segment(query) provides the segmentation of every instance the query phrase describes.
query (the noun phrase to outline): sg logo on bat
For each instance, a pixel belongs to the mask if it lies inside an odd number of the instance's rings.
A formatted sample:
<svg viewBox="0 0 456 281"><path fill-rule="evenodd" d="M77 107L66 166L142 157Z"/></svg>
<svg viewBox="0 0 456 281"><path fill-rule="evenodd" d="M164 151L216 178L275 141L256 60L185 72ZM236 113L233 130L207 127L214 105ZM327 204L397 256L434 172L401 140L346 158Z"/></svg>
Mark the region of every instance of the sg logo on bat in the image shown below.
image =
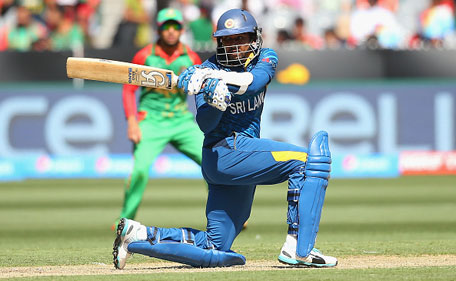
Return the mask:
<svg viewBox="0 0 456 281"><path fill-rule="evenodd" d="M166 88L171 89L171 75L170 73L166 73L164 74L160 72L156 71L142 71L141 74L142 78L146 79L145 80L141 80L141 85L144 86L160 88Z"/></svg>

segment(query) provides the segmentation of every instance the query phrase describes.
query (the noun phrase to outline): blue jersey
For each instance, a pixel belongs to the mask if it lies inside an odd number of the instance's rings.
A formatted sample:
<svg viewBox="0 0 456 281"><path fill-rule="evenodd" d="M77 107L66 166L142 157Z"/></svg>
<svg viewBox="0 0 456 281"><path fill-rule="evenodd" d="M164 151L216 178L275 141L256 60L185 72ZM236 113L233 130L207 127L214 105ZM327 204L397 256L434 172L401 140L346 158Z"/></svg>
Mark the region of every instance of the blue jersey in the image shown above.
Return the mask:
<svg viewBox="0 0 456 281"><path fill-rule="evenodd" d="M205 134L204 146L211 145L226 137L231 135L235 132L239 134L254 138L260 138L260 124L266 90L267 86L271 81L274 76L278 60L276 52L272 49L264 48L256 58L246 67L227 68L217 63L215 55L205 61L202 65L212 69L241 72L250 72L253 76L253 81L242 95L233 94L230 103L225 112L216 109L206 103L201 93L195 96L197 111L197 115L196 120L201 129ZM228 85L231 93L236 93L240 87Z"/></svg>

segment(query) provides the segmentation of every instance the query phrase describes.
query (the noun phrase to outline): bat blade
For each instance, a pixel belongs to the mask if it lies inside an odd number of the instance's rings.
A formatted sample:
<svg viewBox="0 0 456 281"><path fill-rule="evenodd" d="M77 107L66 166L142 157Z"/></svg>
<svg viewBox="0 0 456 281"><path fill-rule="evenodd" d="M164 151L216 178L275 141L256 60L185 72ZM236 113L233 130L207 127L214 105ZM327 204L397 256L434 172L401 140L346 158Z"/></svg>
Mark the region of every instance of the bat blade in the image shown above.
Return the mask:
<svg viewBox="0 0 456 281"><path fill-rule="evenodd" d="M165 89L171 89L176 86L178 77L170 70L124 62L94 58L85 58L69 57L66 64L67 74L68 78L76 78L107 82L133 85Z"/></svg>

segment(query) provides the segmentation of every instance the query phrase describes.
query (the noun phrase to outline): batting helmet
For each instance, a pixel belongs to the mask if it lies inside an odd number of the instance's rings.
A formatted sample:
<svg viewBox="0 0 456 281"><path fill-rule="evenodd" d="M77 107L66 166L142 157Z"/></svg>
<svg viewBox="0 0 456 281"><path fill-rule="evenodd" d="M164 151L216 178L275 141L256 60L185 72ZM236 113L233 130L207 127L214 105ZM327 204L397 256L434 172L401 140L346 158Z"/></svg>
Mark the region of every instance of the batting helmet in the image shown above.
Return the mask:
<svg viewBox="0 0 456 281"><path fill-rule="evenodd" d="M216 57L218 62L222 65L232 67L246 65L259 54L262 44L261 29L259 28L255 19L248 11L240 9L231 9L222 14L218 21L216 30L213 35L217 40L217 44ZM252 38L251 42L247 44L233 45L227 46L222 44L221 37L247 33L251 34ZM248 51L244 51L239 48L244 45L249 45Z"/></svg>

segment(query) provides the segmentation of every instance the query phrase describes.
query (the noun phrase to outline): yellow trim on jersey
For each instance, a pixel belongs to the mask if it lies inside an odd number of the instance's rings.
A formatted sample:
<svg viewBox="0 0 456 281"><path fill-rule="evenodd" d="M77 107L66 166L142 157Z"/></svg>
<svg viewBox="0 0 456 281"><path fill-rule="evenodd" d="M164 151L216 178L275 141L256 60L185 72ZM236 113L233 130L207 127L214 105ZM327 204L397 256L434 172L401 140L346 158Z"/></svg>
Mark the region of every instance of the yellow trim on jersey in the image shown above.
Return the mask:
<svg viewBox="0 0 456 281"><path fill-rule="evenodd" d="M293 151L272 151L271 153L275 161L280 162L282 162L292 160L297 160L305 162L307 161L307 153L303 152Z"/></svg>
<svg viewBox="0 0 456 281"><path fill-rule="evenodd" d="M250 52L250 54L246 61L244 65L244 67L245 69L254 57L253 51L251 54Z"/></svg>

